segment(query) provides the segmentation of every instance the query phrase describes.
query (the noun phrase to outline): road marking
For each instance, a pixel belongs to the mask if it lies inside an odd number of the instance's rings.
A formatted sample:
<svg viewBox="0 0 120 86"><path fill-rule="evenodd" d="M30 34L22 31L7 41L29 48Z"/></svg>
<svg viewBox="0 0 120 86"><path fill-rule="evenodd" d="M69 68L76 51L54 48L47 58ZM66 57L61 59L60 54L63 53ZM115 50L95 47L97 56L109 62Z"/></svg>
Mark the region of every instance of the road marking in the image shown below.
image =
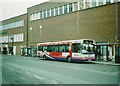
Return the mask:
<svg viewBox="0 0 120 86"><path fill-rule="evenodd" d="M45 78L37 76L27 71L24 71L27 73L34 76L36 78L41 80L45 80L43 79Z"/></svg>
<svg viewBox="0 0 120 86"><path fill-rule="evenodd" d="M44 79L43 77L39 77L35 75L34 77L35 77L41 80L45 80Z"/></svg>
<svg viewBox="0 0 120 86"><path fill-rule="evenodd" d="M26 71L25 72L27 73L31 75L32 75L30 72Z"/></svg>
<svg viewBox="0 0 120 86"><path fill-rule="evenodd" d="M52 84L60 84L56 82L58 81L53 80L52 82L51 80Z"/></svg>

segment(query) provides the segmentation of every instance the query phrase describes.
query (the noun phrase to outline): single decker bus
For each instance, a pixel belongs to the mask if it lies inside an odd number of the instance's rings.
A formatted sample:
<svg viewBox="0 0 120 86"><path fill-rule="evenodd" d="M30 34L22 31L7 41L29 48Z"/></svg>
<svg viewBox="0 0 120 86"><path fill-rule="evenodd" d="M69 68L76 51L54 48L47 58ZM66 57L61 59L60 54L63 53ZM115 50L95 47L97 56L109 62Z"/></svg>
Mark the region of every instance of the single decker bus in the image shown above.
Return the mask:
<svg viewBox="0 0 120 86"><path fill-rule="evenodd" d="M37 52L37 56L42 58L45 59L61 60L64 60L69 62L74 61L88 61L95 60L94 48L95 42L94 40L90 39L79 39L77 40L70 40L62 41L52 42L38 43L37 46L38 51Z"/></svg>

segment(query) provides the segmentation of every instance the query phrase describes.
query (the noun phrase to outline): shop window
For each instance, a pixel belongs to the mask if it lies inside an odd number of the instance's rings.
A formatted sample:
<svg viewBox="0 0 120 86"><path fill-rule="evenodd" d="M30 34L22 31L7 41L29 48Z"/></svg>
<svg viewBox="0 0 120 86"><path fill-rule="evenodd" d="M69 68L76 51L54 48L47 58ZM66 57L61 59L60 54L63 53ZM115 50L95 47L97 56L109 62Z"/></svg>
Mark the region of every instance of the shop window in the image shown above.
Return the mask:
<svg viewBox="0 0 120 86"><path fill-rule="evenodd" d="M96 0L92 0L92 7L96 7L97 3L96 5Z"/></svg>

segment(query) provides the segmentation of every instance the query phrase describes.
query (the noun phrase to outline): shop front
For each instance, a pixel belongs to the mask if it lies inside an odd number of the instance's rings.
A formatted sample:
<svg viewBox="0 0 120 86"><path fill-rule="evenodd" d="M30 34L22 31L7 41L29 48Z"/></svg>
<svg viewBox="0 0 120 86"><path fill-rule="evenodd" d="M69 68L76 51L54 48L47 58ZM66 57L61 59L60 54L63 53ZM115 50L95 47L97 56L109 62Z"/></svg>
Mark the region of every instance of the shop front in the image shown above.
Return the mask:
<svg viewBox="0 0 120 86"><path fill-rule="evenodd" d="M113 45L106 42L104 43L98 43L95 45L97 52L99 49L100 53L100 60L105 61L110 61L114 59L115 58L114 47Z"/></svg>

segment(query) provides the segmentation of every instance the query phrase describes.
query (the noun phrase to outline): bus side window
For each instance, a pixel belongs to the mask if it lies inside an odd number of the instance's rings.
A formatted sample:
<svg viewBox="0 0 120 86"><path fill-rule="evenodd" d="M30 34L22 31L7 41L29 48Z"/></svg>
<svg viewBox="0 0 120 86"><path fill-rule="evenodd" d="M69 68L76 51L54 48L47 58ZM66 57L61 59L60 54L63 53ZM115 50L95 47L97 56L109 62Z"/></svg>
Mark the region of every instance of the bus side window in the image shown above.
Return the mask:
<svg viewBox="0 0 120 86"><path fill-rule="evenodd" d="M59 52L59 46L58 45L54 45L54 50L53 48L54 52Z"/></svg>
<svg viewBox="0 0 120 86"><path fill-rule="evenodd" d="M69 45L67 43L65 46L65 52L69 52Z"/></svg>
<svg viewBox="0 0 120 86"><path fill-rule="evenodd" d="M43 46L43 51L47 51L47 46Z"/></svg>
<svg viewBox="0 0 120 86"><path fill-rule="evenodd" d="M47 50L48 52L52 52L52 46L50 45L51 46L47 46Z"/></svg>
<svg viewBox="0 0 120 86"><path fill-rule="evenodd" d="M62 45L59 45L59 52L63 52L62 49Z"/></svg>
<svg viewBox="0 0 120 86"><path fill-rule="evenodd" d="M43 51L43 46L38 46L38 51Z"/></svg>

